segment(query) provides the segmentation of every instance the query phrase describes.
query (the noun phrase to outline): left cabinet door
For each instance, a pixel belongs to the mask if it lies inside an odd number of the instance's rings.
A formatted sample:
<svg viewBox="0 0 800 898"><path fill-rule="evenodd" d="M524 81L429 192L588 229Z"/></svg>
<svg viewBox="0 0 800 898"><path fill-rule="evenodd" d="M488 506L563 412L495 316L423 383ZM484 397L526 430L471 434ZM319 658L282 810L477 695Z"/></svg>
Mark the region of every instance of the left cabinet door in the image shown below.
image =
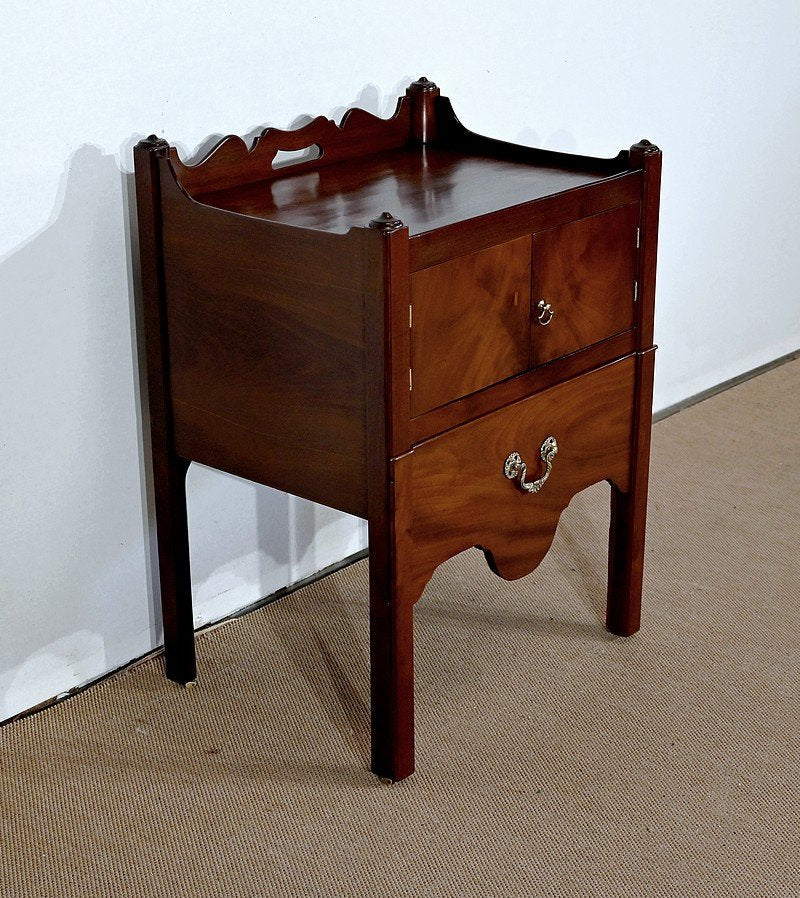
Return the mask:
<svg viewBox="0 0 800 898"><path fill-rule="evenodd" d="M411 412L415 416L479 390L526 370L529 364L531 267L531 238L527 236L463 256L413 273L411 281Z"/></svg>

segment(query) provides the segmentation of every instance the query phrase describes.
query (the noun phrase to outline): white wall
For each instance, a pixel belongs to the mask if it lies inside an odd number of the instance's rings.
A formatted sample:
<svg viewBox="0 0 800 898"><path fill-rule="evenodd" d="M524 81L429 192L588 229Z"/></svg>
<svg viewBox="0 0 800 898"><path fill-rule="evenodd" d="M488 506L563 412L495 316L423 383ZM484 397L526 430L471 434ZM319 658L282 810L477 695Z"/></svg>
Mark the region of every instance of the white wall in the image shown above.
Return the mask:
<svg viewBox="0 0 800 898"><path fill-rule="evenodd" d="M0 143L0 508L0 720L124 663L157 645L161 633L149 586L148 545L151 527L133 326L128 223L131 150L138 138L155 130L191 154L214 133L252 134L266 123L286 127L300 114L340 116L347 104L387 115L406 83L424 73L438 82L467 126L484 133L557 149L609 156L645 135L666 151L658 298L656 408L663 407L800 346L800 211L796 186L800 160L800 6L795 0L766 4L738 0L648 4L635 0L490 4L455 0L424 4L227 2L114 2L1 5L0 91L4 139ZM221 616L364 546L364 523L206 469L191 470L190 515L198 623Z"/></svg>

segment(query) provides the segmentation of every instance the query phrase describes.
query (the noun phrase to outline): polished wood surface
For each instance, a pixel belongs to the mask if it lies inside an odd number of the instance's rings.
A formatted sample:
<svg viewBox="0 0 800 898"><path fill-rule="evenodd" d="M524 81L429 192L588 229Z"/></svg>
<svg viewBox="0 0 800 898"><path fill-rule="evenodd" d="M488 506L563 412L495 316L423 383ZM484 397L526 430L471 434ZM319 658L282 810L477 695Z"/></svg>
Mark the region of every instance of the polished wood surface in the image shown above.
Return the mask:
<svg viewBox="0 0 800 898"><path fill-rule="evenodd" d="M379 210L390 210L407 225L412 236L598 181L601 176L593 171L571 171L532 165L488 157L466 155L455 148L431 147L407 147L308 170L302 169L279 179L254 183L199 196L201 202L231 211L308 228L339 232L365 225Z"/></svg>
<svg viewBox="0 0 800 898"><path fill-rule="evenodd" d="M641 604L644 562L647 495L648 491L655 348L635 355L636 363L635 394L633 404L633 419L628 486L612 482L609 539L609 557L606 625L611 632L624 636L630 636L639 630L641 621Z"/></svg>
<svg viewBox="0 0 800 898"><path fill-rule="evenodd" d="M644 563L655 352L652 346L654 322L655 286L662 158L660 150L649 141L643 140L631 146L629 162L632 167L641 167L644 173L637 277L639 286L636 314L636 330L638 350L636 388L631 459L630 487L627 492L612 487L609 549L609 568L606 624L609 630L624 636L632 635L640 628Z"/></svg>
<svg viewBox="0 0 800 898"><path fill-rule="evenodd" d="M147 366L147 418L149 422L156 532L158 573L156 591L160 597L164 637L166 674L171 680L183 684L193 681L196 676L196 665L185 483L188 463L175 452L173 411L170 395L169 355L165 285L159 165L169 151L167 142L152 136L136 145L134 156L143 332Z"/></svg>
<svg viewBox="0 0 800 898"><path fill-rule="evenodd" d="M638 265L638 276L640 285L636 321L639 348L644 351L653 344L656 271L662 161L661 151L649 141L642 140L630 148L630 166L643 169L643 180L640 249Z"/></svg>
<svg viewBox="0 0 800 898"><path fill-rule="evenodd" d="M635 286L637 274L637 229L639 221L639 203L628 205L536 233L533 239L533 290L531 322L531 367L576 351L632 328L634 320ZM541 324L540 301L552 306L552 316L547 324Z"/></svg>
<svg viewBox="0 0 800 898"><path fill-rule="evenodd" d="M529 361L530 269L530 237L524 237L414 273L411 278L411 413L415 416L488 386L527 369Z"/></svg>
<svg viewBox="0 0 800 898"><path fill-rule="evenodd" d="M440 562L471 546L482 546L495 572L507 579L515 579L533 571L550 547L560 515L577 492L600 480L611 479L621 491L628 491L635 364L632 356L563 383L425 442L397 463L397 478L410 477L413 521L409 550L415 588L420 591ZM504 461L511 452L518 452L529 467L529 480L538 477L540 445L549 436L555 436L559 447L550 477L538 494L527 493L504 475Z"/></svg>
<svg viewBox="0 0 800 898"><path fill-rule="evenodd" d="M660 152L645 140L607 160L528 148L475 134L463 126L435 84L422 77L410 85L390 120L352 110L339 125L320 117L293 131L266 130L251 149L238 138L223 138L204 160L188 167L165 141L150 137L135 148L139 243L167 676L183 684L196 676L184 475L195 461L367 518L370 544L370 649L373 772L389 781L402 779L414 771L414 605L436 565L468 546L482 546L493 569L508 578L531 571L547 551L560 514L575 492L603 477L613 482L609 555L608 627L629 635L640 623L653 367L652 337ZM540 443L552 434L560 448L543 491L529 495L503 475L507 454L519 451L536 477ZM540 289L557 309L548 331L532 322ZM285 149L307 157L284 165L276 155ZM641 229L639 255L628 238L635 221ZM636 279L638 302L625 290Z"/></svg>
<svg viewBox="0 0 800 898"><path fill-rule="evenodd" d="M226 136L201 160L193 165L184 165L174 147L169 153L180 184L193 196L222 190L240 189L243 185L285 178L296 171L303 171L305 166L317 169L343 159L351 160L361 155L373 154L402 146L407 142L411 126L411 102L407 96L399 100L394 115L385 120L358 108L347 110L339 125L321 116L295 130L267 128L258 136L250 148L239 136ZM279 151L297 151L315 148L320 154L307 162L299 162L289 166L275 161Z"/></svg>
<svg viewBox="0 0 800 898"><path fill-rule="evenodd" d="M642 190L642 171L634 171L616 175L556 194L463 221L412 237L410 263L413 271L429 267L460 255L479 250L564 223L587 217L617 206L639 201Z"/></svg>
<svg viewBox="0 0 800 898"><path fill-rule="evenodd" d="M366 456L364 307L362 274L362 240L359 233L340 236L316 233L296 234L290 229L265 222L254 223L196 204L180 190L168 171L163 171L162 192L171 392L176 451L182 456L360 516L368 515L364 472Z"/></svg>
<svg viewBox="0 0 800 898"><path fill-rule="evenodd" d="M413 602L406 599L406 579L398 574L397 541L395 531L394 475L391 448L394 438L393 423L408 416L408 388L401 371L399 384L395 371L397 319L394 310L408 308L408 230L389 225L364 231L366 367L367 464L370 610L371 756L371 770L382 778L392 782L409 776L414 770L413 624ZM400 352L401 365L407 365L408 355Z"/></svg>
<svg viewBox="0 0 800 898"><path fill-rule="evenodd" d="M410 439L413 445L533 394L603 364L624 357L636 349L636 335L634 331L628 331L514 377L418 416L411 420Z"/></svg>

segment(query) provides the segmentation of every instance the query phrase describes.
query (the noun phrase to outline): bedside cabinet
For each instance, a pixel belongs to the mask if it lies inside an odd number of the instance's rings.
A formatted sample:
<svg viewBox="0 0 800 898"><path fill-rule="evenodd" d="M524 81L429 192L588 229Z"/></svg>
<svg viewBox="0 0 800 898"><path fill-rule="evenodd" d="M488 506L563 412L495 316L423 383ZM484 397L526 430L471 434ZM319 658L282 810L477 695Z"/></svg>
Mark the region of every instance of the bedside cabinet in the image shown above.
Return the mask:
<svg viewBox="0 0 800 898"><path fill-rule="evenodd" d="M413 772L413 608L436 567L451 556L477 545L495 573L509 580L533 572L550 547L560 515L577 492L602 479L612 483L607 624L612 632L628 636L639 628L653 381L653 316L661 153L645 140L609 160L532 149L477 135L463 126L435 85L424 78L412 84L389 120L354 108L338 124L321 117L295 131L266 130L250 149L238 137L226 137L197 165L185 165L168 142L151 136L134 149L159 561L167 676L182 684L196 678L184 477L192 460L368 519L369 533L372 730L372 770L384 779L398 781ZM279 151L307 151L284 166L275 162Z"/></svg>

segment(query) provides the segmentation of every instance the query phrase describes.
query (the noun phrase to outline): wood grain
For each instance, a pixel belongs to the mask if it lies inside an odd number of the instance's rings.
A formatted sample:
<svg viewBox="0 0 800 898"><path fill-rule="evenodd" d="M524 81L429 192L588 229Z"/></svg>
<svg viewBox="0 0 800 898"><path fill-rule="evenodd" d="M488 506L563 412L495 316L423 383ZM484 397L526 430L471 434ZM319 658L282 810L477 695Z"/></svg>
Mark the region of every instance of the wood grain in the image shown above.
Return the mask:
<svg viewBox="0 0 800 898"><path fill-rule="evenodd" d="M482 546L493 569L505 579L515 579L531 572L541 561L551 544L560 515L577 492L600 480L611 479L622 491L628 490L635 365L631 356L551 388L424 443L395 464L411 482L413 521L408 547L415 594L419 594L437 566L459 552L473 546ZM553 435L559 444L550 479L538 494L526 493L503 475L504 460L514 450L529 464L530 479L536 477L538 451L545 438Z"/></svg>
<svg viewBox="0 0 800 898"><path fill-rule="evenodd" d="M411 100L411 141L421 147L435 141L437 137L437 127L436 104L440 95L439 87L424 76L411 84L405 93Z"/></svg>
<svg viewBox="0 0 800 898"><path fill-rule="evenodd" d="M564 223L583 218L627 203L640 201L642 187L642 172L635 171L610 176L606 179L590 181L553 194L518 203L505 209L483 213L472 218L443 225L435 230L411 235L411 267L414 271L434 265L456 256L475 251Z"/></svg>
<svg viewBox="0 0 800 898"><path fill-rule="evenodd" d="M198 165L186 166L163 140L142 141L135 152L161 586L168 675L182 683L195 676L185 486L186 469L193 460L369 519L372 770L394 782L414 771L413 607L436 565L466 547L482 546L493 569L509 579L533 570L550 545L560 514L575 493L602 478L613 482L607 623L616 632L631 633L639 621L652 386L652 330L660 152L645 140L610 160L526 148L475 134L462 125L436 86L423 77L411 85L390 120L352 109L339 125L320 117L293 131L267 129L250 149L240 138L226 137ZM503 475L508 453L520 451L536 477L539 446L551 434L560 442L552 474L541 493L529 494ZM556 308L558 328L531 330L531 280ZM279 168L275 154L314 145L320 157ZM641 300L634 310L625 288L638 276ZM637 262L630 237L637 221L642 230L642 249Z"/></svg>
<svg viewBox="0 0 800 898"><path fill-rule="evenodd" d="M637 358L636 389L634 401L634 427L632 439L630 485L628 492L612 486L609 546L609 581L607 603L607 628L614 632L628 637L640 629L644 564L651 433L655 349L652 345L653 337L661 171L662 163L661 151L649 141L643 140L630 148L630 165L643 168L644 174L640 222L641 234L638 264L639 300L637 305L636 328L638 347L641 351Z"/></svg>
<svg viewBox="0 0 800 898"><path fill-rule="evenodd" d="M619 635L630 636L640 629L641 613L650 450L652 423L652 406L655 347L645 352L636 354L635 388L628 488L620 483L612 483L609 540L608 584L606 625L609 630Z"/></svg>
<svg viewBox="0 0 800 898"><path fill-rule="evenodd" d="M528 368L529 354L530 279L530 237L522 238L414 273L411 278L411 366L413 377L410 412L415 416L521 372Z"/></svg>
<svg viewBox="0 0 800 898"><path fill-rule="evenodd" d="M368 495L370 606L371 754L371 770L385 780L396 781L409 776L414 769L413 620L413 602L406 597L407 578L399 573L395 524L396 507L393 466L390 456L395 418L408 421L408 391L404 382L397 388L397 378L393 373L394 341L397 305L406 308L408 301L408 229L390 227L363 231L365 270L364 300L366 352L366 375L367 462L365 471Z"/></svg>
<svg viewBox="0 0 800 898"><path fill-rule="evenodd" d="M472 156L446 146L437 145L424 147L409 146L314 168L311 163L300 166L296 172L286 172L278 179L259 181L199 196L204 203L239 213L308 228L342 233L353 227L363 225L383 210L390 210L407 225L411 236L441 228L598 181L598 175L592 171L541 168L486 156Z"/></svg>
<svg viewBox="0 0 800 898"><path fill-rule="evenodd" d="M176 450L182 456L363 517L367 514L364 310L361 233L340 236L303 232L266 222L254 222L197 204L179 188L167 167L162 167L163 229L171 389Z"/></svg>
<svg viewBox="0 0 800 898"><path fill-rule="evenodd" d="M531 367L537 366L633 328L638 253L636 235L639 218L639 203L634 203L536 233L533 238L533 293L531 315ZM552 305L553 319L545 326L539 325L537 305L540 301Z"/></svg>
<svg viewBox="0 0 800 898"><path fill-rule="evenodd" d="M623 150L614 157L600 158L520 145L475 133L462 124L455 112L449 98L437 96L434 111L438 136L441 142L458 148L467 155L487 155L545 169L549 168L567 171L583 170L592 172L600 178L629 169L629 153Z"/></svg>
<svg viewBox="0 0 800 898"><path fill-rule="evenodd" d="M662 160L662 154L659 148L647 140L643 140L631 147L630 154L630 163L632 167L640 167L643 171L643 196L641 216L641 234L638 277L640 285L637 315L637 328L639 335L639 350L645 350L653 344L657 256Z"/></svg>
<svg viewBox="0 0 800 898"><path fill-rule="evenodd" d="M147 365L147 399L152 466L158 563L158 586L163 620L166 674L173 681L184 684L196 679L196 663L185 483L188 463L175 452L173 410L171 401L162 223L162 199L158 166L165 159L168 148L167 143L153 136L138 143L134 150L139 252L143 312L142 316Z"/></svg>
<svg viewBox="0 0 800 898"><path fill-rule="evenodd" d="M598 366L626 356L636 349L636 333L631 330L564 357L552 361L535 369L507 379L486 389L476 392L412 419L410 432L411 444L415 445L439 434L531 395Z"/></svg>
<svg viewBox="0 0 800 898"><path fill-rule="evenodd" d="M411 100L407 97L399 99L394 114L388 119L384 120L362 109L355 108L346 111L339 125L321 115L300 128L289 130L266 128L249 147L239 136L229 135L216 144L202 160L190 166L182 162L175 148L171 148L170 157L179 182L193 196L286 177L292 170L291 166L273 167L278 151L299 150L314 146L319 147L320 156L311 162L299 163L299 169L318 169L332 163L401 146L409 142L411 123Z"/></svg>

